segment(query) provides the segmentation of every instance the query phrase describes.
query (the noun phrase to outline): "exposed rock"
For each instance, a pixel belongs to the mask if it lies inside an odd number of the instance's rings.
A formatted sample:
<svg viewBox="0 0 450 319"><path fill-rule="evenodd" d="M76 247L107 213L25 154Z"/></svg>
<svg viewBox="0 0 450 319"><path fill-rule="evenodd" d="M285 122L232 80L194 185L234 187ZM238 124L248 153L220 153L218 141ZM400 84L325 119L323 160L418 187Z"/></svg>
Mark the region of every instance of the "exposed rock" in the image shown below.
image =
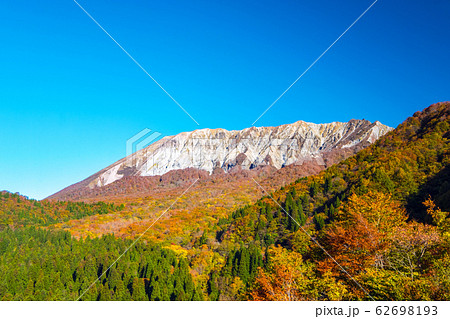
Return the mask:
<svg viewBox="0 0 450 319"><path fill-rule="evenodd" d="M80 199L86 194L100 194L107 190L100 189L124 178L129 183L131 177L144 177L161 176L156 178L150 178L145 187L155 187L157 183L179 184L192 179L192 174L201 178L239 171L241 175L246 170L254 170L259 167L270 166L276 170L291 166L299 166L294 171L306 171L315 173L353 154L372 143L392 129L377 121L373 123L366 120L352 120L346 123L336 122L325 124L315 124L302 121L275 127L253 127L238 131L230 131L223 129L204 129L168 136L129 156L120 160L83 181L73 185L49 197L57 199Z"/></svg>

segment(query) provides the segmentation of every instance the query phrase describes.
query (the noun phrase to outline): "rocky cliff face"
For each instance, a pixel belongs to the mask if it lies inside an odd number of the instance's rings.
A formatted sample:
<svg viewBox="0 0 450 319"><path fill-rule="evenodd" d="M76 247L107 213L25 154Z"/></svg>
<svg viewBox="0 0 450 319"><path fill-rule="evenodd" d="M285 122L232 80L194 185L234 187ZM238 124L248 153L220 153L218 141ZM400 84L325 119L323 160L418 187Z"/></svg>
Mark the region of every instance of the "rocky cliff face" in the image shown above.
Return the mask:
<svg viewBox="0 0 450 319"><path fill-rule="evenodd" d="M238 131L228 131L224 129L203 129L165 137L160 140L137 152L120 160L83 181L74 185L50 197L61 199L61 195L82 188L94 189L103 187L126 177L139 177L163 175L171 171L189 169L195 169L212 173L221 173L236 170L252 170L261 166L270 166L277 169L292 165L311 165L312 162L324 167L353 154L372 143L392 129L378 122L371 123L365 120L352 120L346 123L338 122L323 124L316 124L300 121L290 124L273 127L253 127Z"/></svg>

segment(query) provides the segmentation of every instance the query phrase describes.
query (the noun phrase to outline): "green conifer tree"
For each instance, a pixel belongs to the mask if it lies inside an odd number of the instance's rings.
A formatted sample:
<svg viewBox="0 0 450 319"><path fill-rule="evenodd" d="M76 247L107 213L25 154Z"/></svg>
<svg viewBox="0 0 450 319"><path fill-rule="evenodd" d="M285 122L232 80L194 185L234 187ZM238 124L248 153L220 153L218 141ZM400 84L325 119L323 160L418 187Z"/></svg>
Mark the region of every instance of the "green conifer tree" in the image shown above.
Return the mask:
<svg viewBox="0 0 450 319"><path fill-rule="evenodd" d="M132 299L136 301L142 301L149 300L145 290L144 280L140 278L136 278L133 280L132 289Z"/></svg>

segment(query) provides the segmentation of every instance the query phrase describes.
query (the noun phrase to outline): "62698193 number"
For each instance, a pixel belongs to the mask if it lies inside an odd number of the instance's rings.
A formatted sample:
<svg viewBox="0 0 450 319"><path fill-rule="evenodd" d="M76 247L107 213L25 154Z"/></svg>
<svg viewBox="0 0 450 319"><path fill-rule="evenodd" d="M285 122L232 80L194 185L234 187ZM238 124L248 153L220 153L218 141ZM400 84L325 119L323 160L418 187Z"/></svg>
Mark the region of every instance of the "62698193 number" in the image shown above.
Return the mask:
<svg viewBox="0 0 450 319"><path fill-rule="evenodd" d="M428 315L433 316L438 315L437 306L376 306L376 314L379 315L394 315L392 316L401 315L399 316L410 315L419 316L423 315L427 316Z"/></svg>

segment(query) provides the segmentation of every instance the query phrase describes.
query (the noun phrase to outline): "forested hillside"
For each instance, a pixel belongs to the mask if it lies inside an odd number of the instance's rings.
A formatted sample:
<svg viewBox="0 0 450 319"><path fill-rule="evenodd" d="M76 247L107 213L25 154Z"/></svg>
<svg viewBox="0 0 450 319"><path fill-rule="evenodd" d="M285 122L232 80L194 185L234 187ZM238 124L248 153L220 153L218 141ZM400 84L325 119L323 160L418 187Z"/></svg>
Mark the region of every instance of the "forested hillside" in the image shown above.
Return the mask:
<svg viewBox="0 0 450 319"><path fill-rule="evenodd" d="M117 259L141 232L132 231L117 238L113 234L96 237L82 236L78 239L71 236L71 223L61 223L77 219L90 223L96 215L112 216L133 207L132 201L125 206L99 202L93 204L62 202L36 201L5 192L0 197L0 298L4 300L76 300L82 294L82 300L402 300L448 300L450 296L450 142L450 103L437 103L414 115L368 148L316 175L303 178L263 197L251 205L202 217L206 221L196 226L183 220L195 217L194 212L175 210L168 217L179 221L176 228L158 229L158 241L145 236L106 272L107 268ZM84 294L87 287L106 271L104 275ZM192 234L188 241L181 235ZM195 193L195 200L202 199Z"/></svg>
<svg viewBox="0 0 450 319"><path fill-rule="evenodd" d="M4 191L0 193L0 229L6 226L15 228L16 227L34 225L41 225L43 226L74 219L79 219L88 216L102 214L107 214L123 210L124 206L102 202L98 202L94 204L88 204L81 202L50 201L44 200L45 201L30 200L24 196Z"/></svg>
<svg viewBox="0 0 450 319"><path fill-rule="evenodd" d="M344 300L351 299L431 299L447 300L450 296L449 220L447 212L450 208L449 170L450 166L450 103L437 103L409 118L397 128L366 149L317 175L302 179L263 198L255 204L235 211L227 221L223 221L217 233L223 245L246 245L258 247L265 252L264 266L259 271L255 280L246 291L246 298L259 300L308 299Z"/></svg>
<svg viewBox="0 0 450 319"><path fill-rule="evenodd" d="M112 234L98 238L74 239L69 232L54 229L50 230L43 229L55 223L89 216L113 213L123 209L123 205L119 206L100 202L93 204L87 204L79 202L59 202L30 200L23 196L1 191L0 196L0 280L0 300L75 300L82 296L80 300L202 300L203 296L200 290L196 287L190 274L187 260L176 256L174 252L156 245L139 243L135 246L108 270L109 266L131 245L132 241L115 238ZM94 281L106 271L99 281ZM92 288L87 288L95 282Z"/></svg>
<svg viewBox="0 0 450 319"><path fill-rule="evenodd" d="M0 298L4 300L75 300L82 296L80 300L202 300L202 295L192 280L186 259L178 258L172 251L148 244L139 243L120 259L111 269L107 269L131 243L131 240L123 240L108 236L97 239L78 240L71 238L70 233L59 231L52 232L31 227L13 231L9 229L0 232ZM97 278L106 271L105 275L95 282ZM88 289L94 283L93 287Z"/></svg>

